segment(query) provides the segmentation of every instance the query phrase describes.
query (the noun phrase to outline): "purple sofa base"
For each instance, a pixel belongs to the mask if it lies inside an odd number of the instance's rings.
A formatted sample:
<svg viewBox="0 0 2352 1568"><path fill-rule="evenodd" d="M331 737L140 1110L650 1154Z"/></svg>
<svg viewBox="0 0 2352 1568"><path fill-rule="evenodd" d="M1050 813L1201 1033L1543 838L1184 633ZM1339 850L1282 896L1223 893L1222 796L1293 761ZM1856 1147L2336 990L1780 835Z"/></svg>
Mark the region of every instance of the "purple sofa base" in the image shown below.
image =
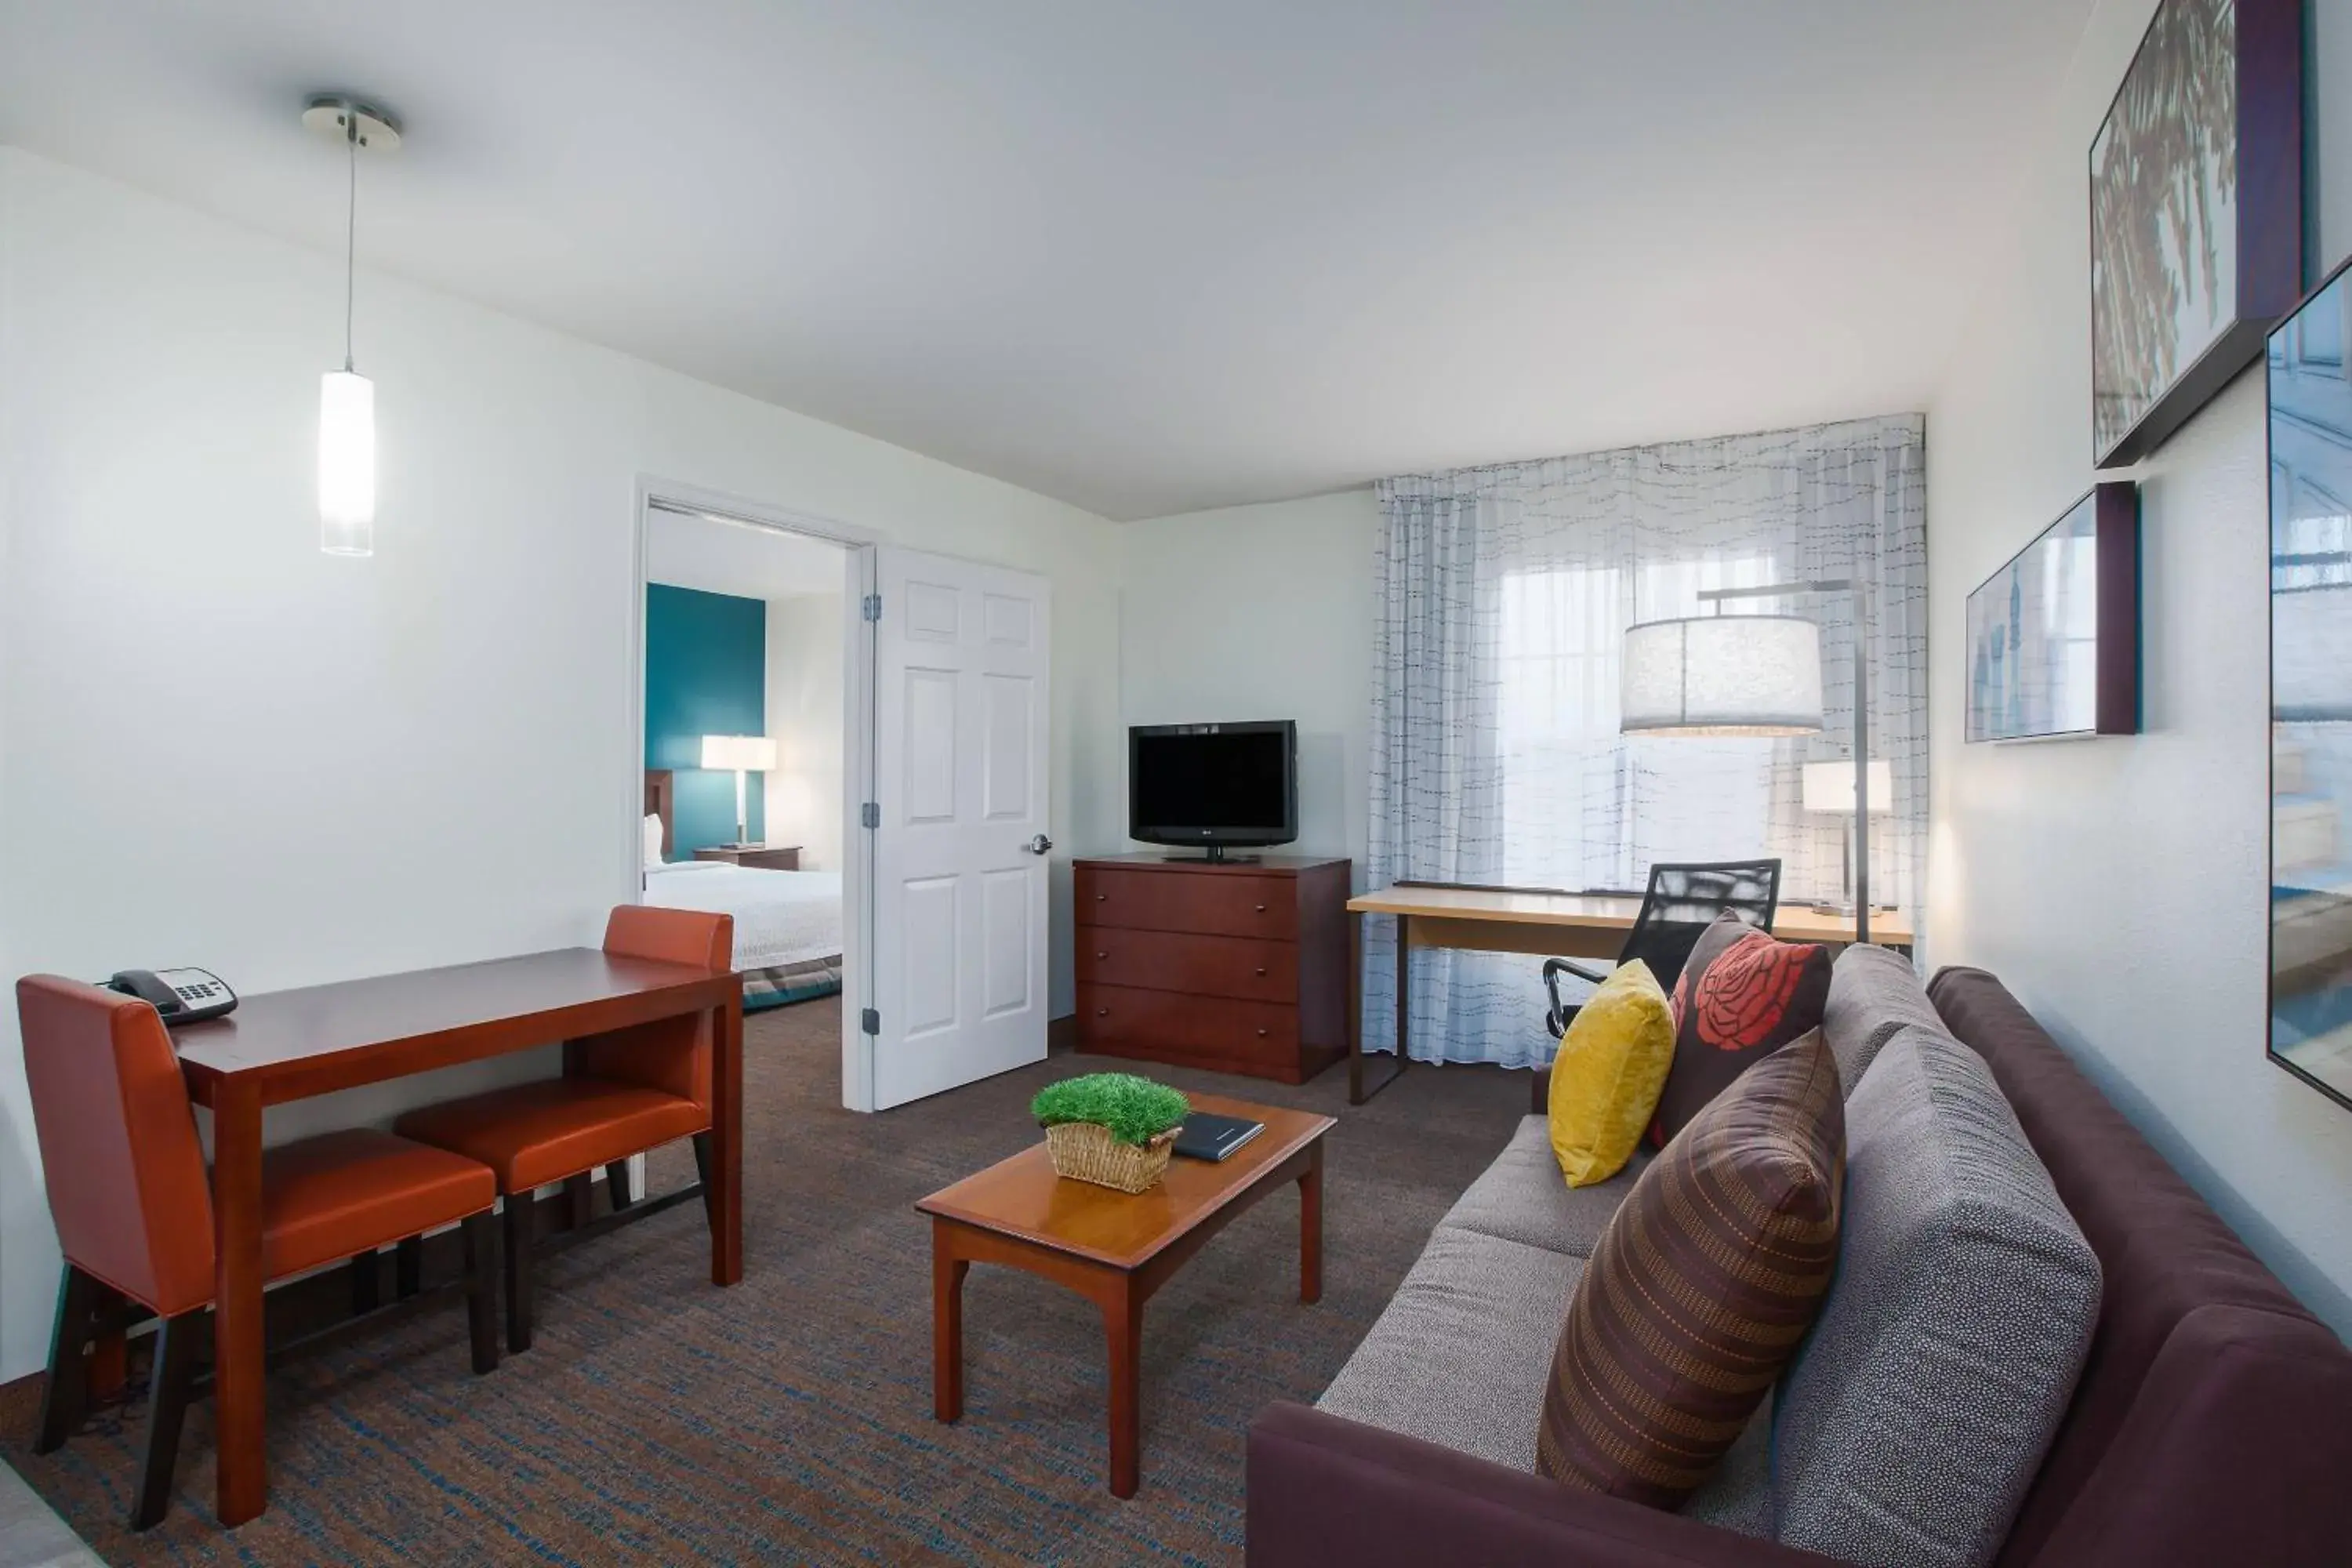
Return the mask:
<svg viewBox="0 0 2352 1568"><path fill-rule="evenodd" d="M2352 1352L2301 1306L2089 1082L1997 980L1979 970L1946 969L1929 991L1948 1028L1986 1058L2105 1271L2100 1325L2072 1405L1998 1562L2006 1568L2138 1568L2231 1563L2307 1568L2352 1563ZM1342 1562L1353 1568L1424 1568L1428 1564L1820 1566L1832 1561L1556 1483L1423 1441L1294 1405L1276 1405L1251 1426L1247 1462L1247 1560L1253 1568L1301 1568ZM1545 1104L1540 1074L1532 1104Z"/></svg>

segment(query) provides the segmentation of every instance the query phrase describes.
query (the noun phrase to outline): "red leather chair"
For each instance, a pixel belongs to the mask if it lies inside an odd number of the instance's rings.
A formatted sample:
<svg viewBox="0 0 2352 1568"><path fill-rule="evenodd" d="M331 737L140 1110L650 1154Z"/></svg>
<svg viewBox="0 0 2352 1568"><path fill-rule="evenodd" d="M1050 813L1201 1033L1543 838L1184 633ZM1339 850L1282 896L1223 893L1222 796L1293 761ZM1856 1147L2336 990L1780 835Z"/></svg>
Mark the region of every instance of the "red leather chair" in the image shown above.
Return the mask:
<svg viewBox="0 0 2352 1568"><path fill-rule="evenodd" d="M208 1329L215 1279L214 1220L207 1172L189 1099L167 1030L150 1004L69 979L36 974L16 984L24 1055L47 1191L65 1262L36 1453L58 1448L80 1419L86 1389L85 1346L121 1316L122 1298L142 1304L160 1318L142 1474L131 1523L142 1531L165 1514L183 1416L194 1389L194 1335ZM474 1370L487 1373L498 1362L493 1300L495 1178L482 1164L375 1130L345 1130L264 1152L262 1265L268 1281L360 1255L453 1222L464 1226Z"/></svg>
<svg viewBox="0 0 2352 1568"><path fill-rule="evenodd" d="M707 1205L713 1047L706 1015L678 1017L567 1043L565 1076L511 1087L410 1111L394 1123L401 1135L463 1155L492 1169L503 1196L508 1346L516 1352L530 1348L533 1323L531 1258L538 1188L561 1182L570 1185L574 1222L583 1219L591 1172L607 1167L616 1207L626 1208L625 1160L681 1138L692 1138ZM641 906L620 906L611 912L603 947L610 954L691 965L715 973L732 973L733 921L728 914Z"/></svg>

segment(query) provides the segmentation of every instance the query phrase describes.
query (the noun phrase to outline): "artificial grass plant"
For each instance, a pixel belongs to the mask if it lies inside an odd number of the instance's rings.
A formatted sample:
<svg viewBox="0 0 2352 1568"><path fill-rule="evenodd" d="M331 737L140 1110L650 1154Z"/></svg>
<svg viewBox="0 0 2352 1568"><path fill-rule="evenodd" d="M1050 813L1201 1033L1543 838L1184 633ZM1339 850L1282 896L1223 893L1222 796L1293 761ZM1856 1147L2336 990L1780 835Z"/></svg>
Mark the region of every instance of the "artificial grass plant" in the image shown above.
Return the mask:
<svg viewBox="0 0 2352 1568"><path fill-rule="evenodd" d="M1183 1121L1189 1112L1189 1103L1179 1090L1135 1075L1121 1073L1097 1073L1068 1079L1047 1086L1032 1100L1031 1111L1043 1127L1069 1123L1094 1123L1105 1127L1117 1142L1139 1146Z"/></svg>

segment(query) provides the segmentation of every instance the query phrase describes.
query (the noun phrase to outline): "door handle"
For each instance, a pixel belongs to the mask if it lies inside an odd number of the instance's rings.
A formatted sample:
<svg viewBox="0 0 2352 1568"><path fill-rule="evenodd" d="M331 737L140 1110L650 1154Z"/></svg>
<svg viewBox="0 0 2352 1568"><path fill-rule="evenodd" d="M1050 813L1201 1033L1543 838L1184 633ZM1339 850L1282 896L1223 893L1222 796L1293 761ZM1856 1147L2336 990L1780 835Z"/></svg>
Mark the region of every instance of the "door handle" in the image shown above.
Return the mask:
<svg viewBox="0 0 2352 1568"><path fill-rule="evenodd" d="M1053 841L1046 836L1041 833L1033 837L1024 847L1029 853L1040 856L1047 854L1054 847Z"/></svg>

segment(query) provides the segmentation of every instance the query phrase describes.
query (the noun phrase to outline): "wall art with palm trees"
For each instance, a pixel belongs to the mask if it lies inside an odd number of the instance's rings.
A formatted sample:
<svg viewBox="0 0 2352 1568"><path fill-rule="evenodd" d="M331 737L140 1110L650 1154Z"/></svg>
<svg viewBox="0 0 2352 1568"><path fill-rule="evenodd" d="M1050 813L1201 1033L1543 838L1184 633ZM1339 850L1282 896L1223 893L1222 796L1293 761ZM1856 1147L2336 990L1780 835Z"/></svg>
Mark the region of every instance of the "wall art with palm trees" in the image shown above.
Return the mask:
<svg viewBox="0 0 2352 1568"><path fill-rule="evenodd" d="M2260 354L2264 335L2301 293L2301 33L2299 0L2162 0L2090 150L2094 450L2098 468L2121 467L2144 458Z"/></svg>

